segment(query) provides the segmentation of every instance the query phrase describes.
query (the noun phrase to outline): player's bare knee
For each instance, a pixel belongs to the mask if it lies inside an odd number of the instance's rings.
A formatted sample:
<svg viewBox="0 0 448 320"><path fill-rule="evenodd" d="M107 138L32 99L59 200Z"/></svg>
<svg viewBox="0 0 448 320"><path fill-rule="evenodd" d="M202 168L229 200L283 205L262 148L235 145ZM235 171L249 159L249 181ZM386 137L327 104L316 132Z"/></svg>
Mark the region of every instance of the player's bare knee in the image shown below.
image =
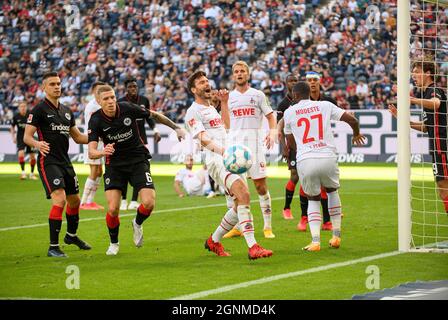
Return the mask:
<svg viewBox="0 0 448 320"><path fill-rule="evenodd" d="M119 205L118 205L112 204L114 205L109 205L108 210L108 214L112 216L114 216L114 217L119 215Z"/></svg>
<svg viewBox="0 0 448 320"><path fill-rule="evenodd" d="M143 207L147 210L151 210L151 212L154 208L155 204L155 199L142 199L142 203Z"/></svg>
<svg viewBox="0 0 448 320"><path fill-rule="evenodd" d="M79 196L74 196L72 197L67 197L67 203L70 207L71 208L75 208L80 206L80 200Z"/></svg>

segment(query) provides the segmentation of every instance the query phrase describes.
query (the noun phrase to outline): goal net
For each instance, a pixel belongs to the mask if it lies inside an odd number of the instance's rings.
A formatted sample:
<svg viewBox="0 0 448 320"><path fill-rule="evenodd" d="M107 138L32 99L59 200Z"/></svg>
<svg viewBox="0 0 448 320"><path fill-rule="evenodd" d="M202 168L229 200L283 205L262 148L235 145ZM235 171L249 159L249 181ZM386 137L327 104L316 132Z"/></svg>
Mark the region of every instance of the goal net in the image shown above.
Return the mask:
<svg viewBox="0 0 448 320"><path fill-rule="evenodd" d="M399 232L409 233L409 251L426 252L430 251L443 252L448 252L448 176L447 133L448 129L447 118L447 105L448 45L448 0L412 0L408 2L409 28L408 42L398 34L398 47L406 41L408 46L409 70L410 79L406 83L402 83L398 90L407 90L409 102L411 124L414 123L409 132L410 147L408 161L410 160L410 224L401 224ZM423 137L428 140L424 147L413 145L413 139ZM425 131L421 132L415 129L416 123L425 123ZM420 164L412 163L412 159L421 159ZM428 104L433 98L437 98L439 102ZM399 99L397 107L401 108ZM402 105L407 104L401 100ZM416 157L410 155L421 155Z"/></svg>

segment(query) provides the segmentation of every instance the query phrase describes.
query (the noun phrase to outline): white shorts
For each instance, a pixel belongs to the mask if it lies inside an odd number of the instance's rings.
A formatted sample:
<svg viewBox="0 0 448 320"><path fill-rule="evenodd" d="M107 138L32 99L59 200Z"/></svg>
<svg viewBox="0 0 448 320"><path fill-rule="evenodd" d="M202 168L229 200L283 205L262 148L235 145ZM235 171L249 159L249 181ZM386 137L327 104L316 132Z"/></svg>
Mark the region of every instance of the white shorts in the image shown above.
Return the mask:
<svg viewBox="0 0 448 320"><path fill-rule="evenodd" d="M208 173L217 184L225 188L228 193L232 195L230 191L231 186L236 180L241 179L245 180L240 176L227 171L224 166L223 162L223 158L217 154L213 154L215 156L206 158L206 164Z"/></svg>
<svg viewBox="0 0 448 320"><path fill-rule="evenodd" d="M297 169L301 185L305 193L310 196L316 196L321 194L321 186L326 188L337 189L340 187L339 182L339 172L337 158L308 158L298 162Z"/></svg>
<svg viewBox="0 0 448 320"><path fill-rule="evenodd" d="M93 165L102 165L104 162L103 157L102 157L98 159L90 159L88 156L88 145L85 145L84 150L84 164ZM103 142L99 140L98 145L98 150L103 150L104 146Z"/></svg>

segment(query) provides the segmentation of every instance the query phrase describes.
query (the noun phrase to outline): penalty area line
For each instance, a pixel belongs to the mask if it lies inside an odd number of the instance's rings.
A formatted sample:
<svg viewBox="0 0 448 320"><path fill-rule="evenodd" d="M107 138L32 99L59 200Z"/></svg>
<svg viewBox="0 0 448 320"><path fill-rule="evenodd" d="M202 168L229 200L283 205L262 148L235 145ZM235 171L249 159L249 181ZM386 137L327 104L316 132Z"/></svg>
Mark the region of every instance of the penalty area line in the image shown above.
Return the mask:
<svg viewBox="0 0 448 320"><path fill-rule="evenodd" d="M394 256L404 253L405 252L394 251L392 252L384 253L372 256L369 256L353 260L326 265L298 271L275 275L254 280L221 287L213 289L170 298L169 300L191 300L203 298L236 290L253 286L272 282L284 279L296 277L304 275L348 266Z"/></svg>

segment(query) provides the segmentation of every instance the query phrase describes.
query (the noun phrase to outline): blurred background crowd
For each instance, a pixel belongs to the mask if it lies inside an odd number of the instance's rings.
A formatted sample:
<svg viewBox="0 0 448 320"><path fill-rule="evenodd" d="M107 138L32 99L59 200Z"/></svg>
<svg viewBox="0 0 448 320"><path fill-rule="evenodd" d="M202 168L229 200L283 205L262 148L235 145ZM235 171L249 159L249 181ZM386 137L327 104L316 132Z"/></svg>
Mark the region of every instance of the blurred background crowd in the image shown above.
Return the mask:
<svg viewBox="0 0 448 320"><path fill-rule="evenodd" d="M79 123L83 122L83 108L91 97L89 89L94 81L101 80L114 86L119 97L124 95L124 80L132 76L137 79L141 94L149 98L153 109L162 112L176 122L182 122L186 109L193 99L186 92L186 80L192 70L203 69L208 74L213 86L232 88L231 67L236 60L246 60L252 68L251 85L267 93L274 110L286 93L283 79L291 72L304 76L305 72L312 70L321 73L322 92L334 97L342 109L382 109L395 100L396 66L396 0L299 0L235 1L231 0L119 1L98 1L88 0L77 2L74 11L70 1L60 2L40 0L2 2L0 17L0 123L8 123L20 102L26 100L31 108L44 96L40 88L40 78L46 71L55 70L61 75L63 90L61 102L71 107ZM434 17L421 13L414 4L412 49L417 52L428 45L448 48L448 43L439 43L433 38L427 38L427 32L440 32L447 35L448 29L431 31L421 28L421 22L433 21ZM448 12L443 12L439 16L446 24ZM377 5L378 11L367 10L370 5ZM441 84L446 83L446 77L440 77Z"/></svg>

